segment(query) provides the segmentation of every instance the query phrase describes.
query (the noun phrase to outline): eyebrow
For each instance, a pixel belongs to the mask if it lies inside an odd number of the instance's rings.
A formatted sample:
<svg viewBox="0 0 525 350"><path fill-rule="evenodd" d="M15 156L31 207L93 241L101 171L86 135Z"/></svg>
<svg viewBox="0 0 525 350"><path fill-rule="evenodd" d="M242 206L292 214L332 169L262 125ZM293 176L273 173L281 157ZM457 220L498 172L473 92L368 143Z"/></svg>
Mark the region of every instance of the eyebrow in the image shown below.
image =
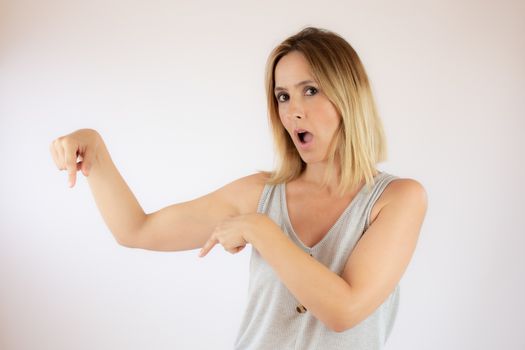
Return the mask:
<svg viewBox="0 0 525 350"><path fill-rule="evenodd" d="M315 81L311 80L305 80L300 82L296 84L295 83L295 88L296 87L310 83L315 83ZM275 86L274 92L285 90L286 90L285 88L277 86L276 88Z"/></svg>

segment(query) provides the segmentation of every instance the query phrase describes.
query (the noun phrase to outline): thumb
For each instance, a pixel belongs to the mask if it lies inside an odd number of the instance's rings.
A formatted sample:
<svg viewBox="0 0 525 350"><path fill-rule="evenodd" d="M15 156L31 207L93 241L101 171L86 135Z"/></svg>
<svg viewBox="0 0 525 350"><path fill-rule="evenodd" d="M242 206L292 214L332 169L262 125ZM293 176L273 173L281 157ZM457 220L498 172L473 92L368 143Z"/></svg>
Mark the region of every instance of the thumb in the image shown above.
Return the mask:
<svg viewBox="0 0 525 350"><path fill-rule="evenodd" d="M83 156L83 159L81 163L80 168L84 176L88 177L90 173L92 166L92 159L91 152L87 151Z"/></svg>

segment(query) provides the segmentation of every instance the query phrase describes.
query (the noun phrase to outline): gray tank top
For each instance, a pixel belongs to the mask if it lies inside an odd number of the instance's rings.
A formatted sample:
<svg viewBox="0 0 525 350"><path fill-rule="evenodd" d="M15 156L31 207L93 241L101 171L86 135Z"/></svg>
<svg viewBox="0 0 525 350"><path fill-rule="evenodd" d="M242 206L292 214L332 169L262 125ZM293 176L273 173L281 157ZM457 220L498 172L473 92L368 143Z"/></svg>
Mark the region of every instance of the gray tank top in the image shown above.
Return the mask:
<svg viewBox="0 0 525 350"><path fill-rule="evenodd" d="M382 349L390 334L396 317L399 302L400 290L399 283L380 306L370 315L352 328L342 332L334 332L302 306L280 280L271 266L267 264L256 249L252 246L249 270L248 301L234 345L235 350L313 350L317 349L336 350L375 350ZM295 244L336 273L341 276L346 262L357 242L370 223L369 218L372 207L388 184L399 177L380 171L374 178L375 182L370 191L364 185L354 197L349 205L321 241L312 247L305 246L295 233L291 225L287 210L284 184L272 185L266 184L259 201L257 212L269 216Z"/></svg>

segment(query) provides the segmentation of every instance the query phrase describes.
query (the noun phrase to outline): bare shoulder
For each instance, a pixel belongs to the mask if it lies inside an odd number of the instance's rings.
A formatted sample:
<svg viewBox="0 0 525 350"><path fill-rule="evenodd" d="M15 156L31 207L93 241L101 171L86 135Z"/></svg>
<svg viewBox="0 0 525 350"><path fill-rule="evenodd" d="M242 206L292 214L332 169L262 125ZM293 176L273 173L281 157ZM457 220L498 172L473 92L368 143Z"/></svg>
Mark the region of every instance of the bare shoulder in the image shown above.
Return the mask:
<svg viewBox="0 0 525 350"><path fill-rule="evenodd" d="M419 197L419 200L426 203L426 192L422 185L416 180L408 178L397 178L399 179L392 180L385 188L373 206L370 213L370 223L373 223L385 206L390 203L397 203L402 197Z"/></svg>
<svg viewBox="0 0 525 350"><path fill-rule="evenodd" d="M410 178L400 178L392 181L387 186L381 196L383 201L383 206L393 201L398 202L409 202L415 205L426 206L427 204L427 193L423 185L417 180Z"/></svg>
<svg viewBox="0 0 525 350"><path fill-rule="evenodd" d="M257 211L257 205L267 180L269 178L269 174L264 172L258 172L240 178L229 184L229 195L233 197L237 206L237 208L240 215L254 213Z"/></svg>

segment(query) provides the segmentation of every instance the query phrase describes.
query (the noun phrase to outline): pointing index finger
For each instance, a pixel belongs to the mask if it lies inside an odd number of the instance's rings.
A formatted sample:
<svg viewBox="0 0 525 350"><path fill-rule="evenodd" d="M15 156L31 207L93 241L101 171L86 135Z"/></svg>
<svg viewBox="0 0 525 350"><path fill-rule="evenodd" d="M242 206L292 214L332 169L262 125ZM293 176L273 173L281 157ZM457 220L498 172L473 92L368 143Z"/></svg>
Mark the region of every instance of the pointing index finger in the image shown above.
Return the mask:
<svg viewBox="0 0 525 350"><path fill-rule="evenodd" d="M200 257L204 257L214 246L217 242L218 241L214 238L210 238L204 245L200 251L198 256Z"/></svg>
<svg viewBox="0 0 525 350"><path fill-rule="evenodd" d="M77 161L77 151L70 151L69 146L70 145L66 144L64 146L65 165L67 170L68 176L68 181L69 187L73 187L76 181Z"/></svg>

